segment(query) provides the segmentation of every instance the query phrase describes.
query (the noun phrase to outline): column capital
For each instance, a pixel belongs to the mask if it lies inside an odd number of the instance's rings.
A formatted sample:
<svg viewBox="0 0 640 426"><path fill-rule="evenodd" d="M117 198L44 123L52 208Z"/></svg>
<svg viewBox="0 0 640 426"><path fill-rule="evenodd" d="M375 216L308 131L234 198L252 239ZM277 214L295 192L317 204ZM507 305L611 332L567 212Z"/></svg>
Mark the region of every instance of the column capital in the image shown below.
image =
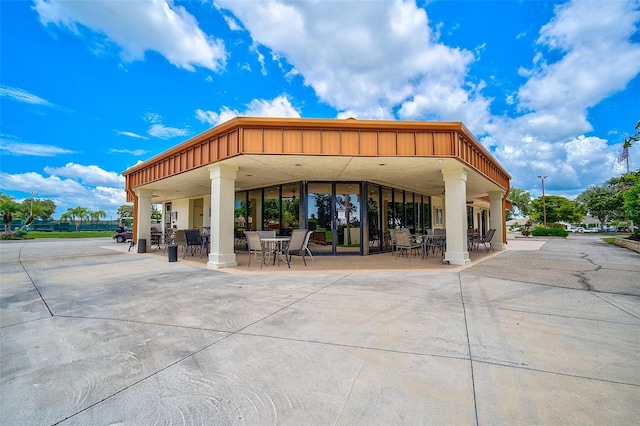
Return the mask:
<svg viewBox="0 0 640 426"><path fill-rule="evenodd" d="M153 191L149 189L140 188L136 188L134 191L138 197L151 198L153 194Z"/></svg>
<svg viewBox="0 0 640 426"><path fill-rule="evenodd" d="M503 191L499 190L497 191L488 191L487 193L490 198L497 198L502 199L505 195L506 193Z"/></svg>
<svg viewBox="0 0 640 426"><path fill-rule="evenodd" d="M440 170L443 176L444 181L455 180L460 180L467 181L468 174L467 170L462 167L458 167L456 168L452 168Z"/></svg>
<svg viewBox="0 0 640 426"><path fill-rule="evenodd" d="M222 178L231 179L235 180L237 176L237 172L239 168L237 166L233 166L220 164L216 164L208 168L210 176L210 179Z"/></svg>

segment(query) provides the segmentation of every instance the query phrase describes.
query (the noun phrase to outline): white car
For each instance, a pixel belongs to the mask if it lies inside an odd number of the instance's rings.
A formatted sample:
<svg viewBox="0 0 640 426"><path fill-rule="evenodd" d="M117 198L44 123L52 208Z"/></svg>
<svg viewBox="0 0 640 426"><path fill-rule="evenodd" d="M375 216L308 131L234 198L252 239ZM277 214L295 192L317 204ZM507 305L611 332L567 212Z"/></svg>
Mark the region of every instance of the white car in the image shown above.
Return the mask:
<svg viewBox="0 0 640 426"><path fill-rule="evenodd" d="M586 230L582 227L570 227L568 230L568 232L577 233L582 233Z"/></svg>
<svg viewBox="0 0 640 426"><path fill-rule="evenodd" d="M582 232L589 233L597 233L602 231L598 228L593 228L593 227L591 228L587 228Z"/></svg>

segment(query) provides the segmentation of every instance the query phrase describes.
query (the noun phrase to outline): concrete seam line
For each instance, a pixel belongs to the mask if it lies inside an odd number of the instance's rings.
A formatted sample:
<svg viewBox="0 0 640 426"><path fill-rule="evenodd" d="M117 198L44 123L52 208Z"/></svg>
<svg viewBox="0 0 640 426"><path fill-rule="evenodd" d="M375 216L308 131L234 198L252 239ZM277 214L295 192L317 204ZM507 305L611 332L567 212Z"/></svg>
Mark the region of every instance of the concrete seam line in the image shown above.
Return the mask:
<svg viewBox="0 0 640 426"><path fill-rule="evenodd" d="M32 284L49 313L52 317L54 316L48 304L44 298L37 285L27 270L25 266L22 262L21 255L22 249L26 246L25 242L20 248L18 255L18 261L27 276Z"/></svg>
<svg viewBox="0 0 640 426"><path fill-rule="evenodd" d="M463 310L465 330L466 337L468 350L470 367L473 397L475 418L475 424L479 426L478 412L476 392L475 385L475 378L473 364L473 357L471 352L471 348L468 325L466 309L464 298L462 282L462 277L460 273L458 273L458 277L460 293L460 297L461 303Z"/></svg>

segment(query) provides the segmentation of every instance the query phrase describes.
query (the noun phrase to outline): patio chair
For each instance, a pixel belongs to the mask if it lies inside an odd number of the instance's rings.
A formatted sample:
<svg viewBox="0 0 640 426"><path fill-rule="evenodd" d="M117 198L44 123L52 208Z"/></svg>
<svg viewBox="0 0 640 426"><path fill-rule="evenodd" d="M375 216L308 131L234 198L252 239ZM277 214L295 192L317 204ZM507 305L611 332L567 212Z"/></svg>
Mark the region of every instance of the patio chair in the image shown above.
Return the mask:
<svg viewBox="0 0 640 426"><path fill-rule="evenodd" d="M258 231L243 231L246 237L247 245L249 253L249 258L248 267L250 267L252 254L255 259L256 263L258 260L258 255L260 255L260 265L261 269L265 263L265 259L266 251L263 244L260 240L260 236Z"/></svg>
<svg viewBox="0 0 640 426"><path fill-rule="evenodd" d="M422 247L421 243L417 242L412 238L408 229L401 230L397 230L395 233L396 241L396 258L403 254L407 254L407 258L409 258L412 251L416 252Z"/></svg>
<svg viewBox="0 0 640 426"><path fill-rule="evenodd" d="M276 231L274 230L260 230L262 231L257 231L257 232L260 237L261 238L265 238L276 237Z"/></svg>
<svg viewBox="0 0 640 426"><path fill-rule="evenodd" d="M396 232L399 231L394 228L390 228L389 231L390 239L391 251L392 255L395 254L397 248L396 241L397 243L396 236Z"/></svg>
<svg viewBox="0 0 640 426"><path fill-rule="evenodd" d="M265 238L272 238L276 237L276 231L274 230L259 230L257 232L260 238L260 239ZM277 249L277 243L271 242L263 242L263 245L265 249L273 251Z"/></svg>
<svg viewBox="0 0 640 426"><path fill-rule="evenodd" d="M313 255L312 254L309 248L309 244L310 238L313 233L313 231L308 231L304 241L303 248L308 254L312 261L314 261Z"/></svg>
<svg viewBox="0 0 640 426"><path fill-rule="evenodd" d="M186 238L184 230L176 230L174 236L174 243L178 246L182 246L182 250L184 251L186 247Z"/></svg>
<svg viewBox="0 0 640 426"><path fill-rule="evenodd" d="M291 239L288 244L284 251L285 259L290 269L291 259L292 255L302 256L303 261L306 267L306 261L305 257L306 253L304 246L305 241L308 240L308 231L305 229L292 229Z"/></svg>
<svg viewBox="0 0 640 426"><path fill-rule="evenodd" d="M188 251L192 257L199 248L200 251L200 257L202 257L203 252L205 248L204 245L204 241L201 236L199 229L188 229L184 230L186 242L184 249L183 258L185 258Z"/></svg>
<svg viewBox="0 0 640 426"><path fill-rule="evenodd" d="M487 251L494 250L493 245L492 247L491 241L494 235L496 230L494 229L489 229L485 235L486 236L477 239L477 245L481 244L485 245L484 246Z"/></svg>

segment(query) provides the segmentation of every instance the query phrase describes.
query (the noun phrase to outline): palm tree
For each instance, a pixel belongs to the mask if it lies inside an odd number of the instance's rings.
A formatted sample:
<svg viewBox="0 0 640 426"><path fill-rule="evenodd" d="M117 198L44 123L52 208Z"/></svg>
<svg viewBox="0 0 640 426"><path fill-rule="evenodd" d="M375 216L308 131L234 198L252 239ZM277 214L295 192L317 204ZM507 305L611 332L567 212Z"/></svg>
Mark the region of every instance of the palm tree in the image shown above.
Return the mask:
<svg viewBox="0 0 640 426"><path fill-rule="evenodd" d="M106 212L105 214L104 210L97 210L95 211L89 211L88 213L91 219L91 222L99 221L101 217L102 218L105 218L106 216ZM95 226L94 229L95 231Z"/></svg>
<svg viewBox="0 0 640 426"><path fill-rule="evenodd" d="M79 217L80 221L79 225L76 227L76 231L79 231L82 225L84 218L85 220L88 216L88 209L85 207L78 206L72 209L74 217Z"/></svg>
<svg viewBox="0 0 640 426"><path fill-rule="evenodd" d="M60 222L65 221L65 222L68 221L73 218L72 214L68 211L66 212L61 214L59 220Z"/></svg>

